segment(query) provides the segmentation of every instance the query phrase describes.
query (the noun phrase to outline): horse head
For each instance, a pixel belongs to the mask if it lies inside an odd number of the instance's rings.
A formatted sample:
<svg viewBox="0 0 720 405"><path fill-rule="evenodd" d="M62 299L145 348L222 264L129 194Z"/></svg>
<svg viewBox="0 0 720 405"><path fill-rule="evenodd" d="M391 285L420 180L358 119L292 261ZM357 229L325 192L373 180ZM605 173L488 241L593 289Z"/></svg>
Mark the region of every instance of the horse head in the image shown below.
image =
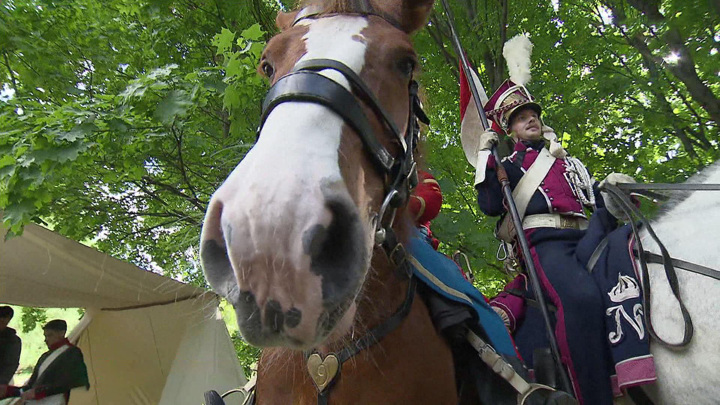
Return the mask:
<svg viewBox="0 0 720 405"><path fill-rule="evenodd" d="M403 0L309 2L301 11L278 14L277 23L281 32L268 42L257 71L268 77L272 86L266 99L258 141L211 198L201 237L201 260L209 284L235 306L241 333L248 342L257 346L281 346L297 349L307 349L346 335L354 321L361 291L371 272L371 260L376 249L375 237L379 222L388 221L380 212L384 201L396 206L408 192L397 184L406 184L411 173L413 118L413 73L418 60L408 35L425 25L433 0Z"/></svg>

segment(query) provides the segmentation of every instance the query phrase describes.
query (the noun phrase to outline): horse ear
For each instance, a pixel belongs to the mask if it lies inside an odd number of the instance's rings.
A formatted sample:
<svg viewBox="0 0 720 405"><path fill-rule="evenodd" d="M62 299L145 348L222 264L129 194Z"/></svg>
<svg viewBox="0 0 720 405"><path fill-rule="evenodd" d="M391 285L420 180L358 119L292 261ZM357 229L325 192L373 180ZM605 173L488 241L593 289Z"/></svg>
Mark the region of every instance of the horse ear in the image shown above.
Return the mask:
<svg viewBox="0 0 720 405"><path fill-rule="evenodd" d="M295 11L289 12L283 12L281 11L277 14L275 22L280 31L284 31L290 28L296 17L299 12L299 10Z"/></svg>
<svg viewBox="0 0 720 405"><path fill-rule="evenodd" d="M375 0L374 7L387 15L394 17L401 27L406 33L410 34L424 27L432 10L434 4L434 0L398 0L394 1L382 0Z"/></svg>

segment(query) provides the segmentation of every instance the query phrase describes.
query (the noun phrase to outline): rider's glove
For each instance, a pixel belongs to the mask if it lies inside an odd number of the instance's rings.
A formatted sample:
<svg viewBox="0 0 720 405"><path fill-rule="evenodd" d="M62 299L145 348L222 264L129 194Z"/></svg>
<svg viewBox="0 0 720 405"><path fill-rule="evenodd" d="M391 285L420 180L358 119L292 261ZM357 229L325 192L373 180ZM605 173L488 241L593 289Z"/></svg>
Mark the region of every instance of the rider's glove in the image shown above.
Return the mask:
<svg viewBox="0 0 720 405"><path fill-rule="evenodd" d="M623 220L628 220L628 219L620 205L611 194L605 191L601 191L601 193L607 209L615 218ZM614 185L621 183L636 183L635 179L625 174L619 173L610 173L599 185L600 189L602 190L603 186L607 184Z"/></svg>
<svg viewBox="0 0 720 405"><path fill-rule="evenodd" d="M478 145L479 150L490 150L493 146L499 142L499 138L496 132L491 130L487 130L481 134Z"/></svg>
<svg viewBox="0 0 720 405"><path fill-rule="evenodd" d="M503 321L504 324L507 329L510 329L510 319L508 315L504 310L500 308L495 306L491 306L491 307L500 317Z"/></svg>

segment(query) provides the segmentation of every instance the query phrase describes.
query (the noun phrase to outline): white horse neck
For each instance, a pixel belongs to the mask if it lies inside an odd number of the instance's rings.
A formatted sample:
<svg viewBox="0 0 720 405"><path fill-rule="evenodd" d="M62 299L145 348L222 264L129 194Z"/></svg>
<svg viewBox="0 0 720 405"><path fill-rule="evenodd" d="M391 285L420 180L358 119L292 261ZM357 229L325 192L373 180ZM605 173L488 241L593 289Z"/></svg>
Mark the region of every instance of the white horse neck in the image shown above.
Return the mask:
<svg viewBox="0 0 720 405"><path fill-rule="evenodd" d="M720 191L703 191L691 191L687 197L676 202L669 200L670 208L651 223L653 228L669 252L671 256L710 267L716 267L720 262L720 246L719 242L720 232ZM685 184L720 184L720 163L717 163L688 180ZM641 239L647 250L660 252L645 228L641 232Z"/></svg>
<svg viewBox="0 0 720 405"><path fill-rule="evenodd" d="M680 269L676 269L681 296L692 319L695 333L689 345L684 350L671 350L651 341L651 351L655 359L658 382L646 388L656 404L716 404L720 395L720 370L717 366L720 362L720 317L716 316L720 304L720 281ZM713 268L720 267L720 191L693 191L687 198L668 203L667 211L651 224L672 257ZM668 342L680 342L684 328L678 305L671 292L662 267L658 264L650 264L649 275L653 324L658 335ZM720 163L716 163L691 179L686 183L720 184ZM658 252L647 231L642 230L641 239L648 250Z"/></svg>

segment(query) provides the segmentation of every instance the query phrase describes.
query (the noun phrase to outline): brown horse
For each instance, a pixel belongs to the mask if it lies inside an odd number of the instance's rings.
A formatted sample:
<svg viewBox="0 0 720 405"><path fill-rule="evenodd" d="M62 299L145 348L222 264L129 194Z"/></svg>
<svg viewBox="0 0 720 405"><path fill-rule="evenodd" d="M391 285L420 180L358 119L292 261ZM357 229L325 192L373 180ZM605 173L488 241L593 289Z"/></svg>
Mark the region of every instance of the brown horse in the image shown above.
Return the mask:
<svg viewBox="0 0 720 405"><path fill-rule="evenodd" d="M258 69L274 85L266 101L258 142L213 196L203 227L201 256L208 282L235 306L241 333L250 344L265 347L258 365L257 402L271 404L314 404L324 397L333 403L374 404L397 403L428 404L454 404L458 403L451 350L434 328L423 300L413 299L414 285L401 270L403 248L392 238L412 226L403 211L415 167L412 162L414 72L418 59L408 36L425 25L434 0L337 0L310 4L302 12L280 13L276 19L281 32L268 43ZM345 363L333 355L344 351L351 354Z"/></svg>

